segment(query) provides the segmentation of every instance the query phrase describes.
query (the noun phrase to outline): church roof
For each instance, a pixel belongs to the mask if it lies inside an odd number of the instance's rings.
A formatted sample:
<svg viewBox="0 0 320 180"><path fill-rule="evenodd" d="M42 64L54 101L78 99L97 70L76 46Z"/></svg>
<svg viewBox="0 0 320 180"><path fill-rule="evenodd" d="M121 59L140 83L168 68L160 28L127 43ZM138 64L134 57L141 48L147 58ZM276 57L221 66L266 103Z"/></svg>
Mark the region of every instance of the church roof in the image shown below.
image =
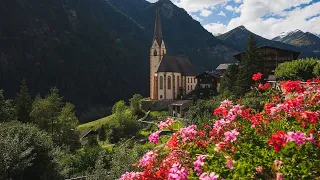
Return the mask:
<svg viewBox="0 0 320 180"><path fill-rule="evenodd" d="M154 39L156 39L159 46L161 46L161 45L163 38L162 33L162 29L160 15L160 9L158 6L156 13L155 29L154 30Z"/></svg>
<svg viewBox="0 0 320 180"><path fill-rule="evenodd" d="M177 56L173 56L165 55L162 60L158 69L158 72L176 72L180 73L184 76L197 76L196 71L194 67L188 59L181 57Z"/></svg>

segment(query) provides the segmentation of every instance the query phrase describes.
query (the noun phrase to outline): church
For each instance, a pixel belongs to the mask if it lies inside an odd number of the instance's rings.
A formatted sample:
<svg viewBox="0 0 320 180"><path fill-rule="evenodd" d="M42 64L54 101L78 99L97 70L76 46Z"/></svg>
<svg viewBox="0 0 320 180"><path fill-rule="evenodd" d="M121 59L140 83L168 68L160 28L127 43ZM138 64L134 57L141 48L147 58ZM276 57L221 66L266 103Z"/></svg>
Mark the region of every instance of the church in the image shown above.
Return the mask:
<svg viewBox="0 0 320 180"><path fill-rule="evenodd" d="M179 99L183 96L188 94L193 91L196 87L197 83L196 75L196 71L194 67L189 60L183 57L177 56L173 56L167 55L167 52L164 40L162 34L162 29L160 17L160 9L158 8L156 12L156 18L155 23L154 36L151 49L150 50L150 100L172 100Z"/></svg>

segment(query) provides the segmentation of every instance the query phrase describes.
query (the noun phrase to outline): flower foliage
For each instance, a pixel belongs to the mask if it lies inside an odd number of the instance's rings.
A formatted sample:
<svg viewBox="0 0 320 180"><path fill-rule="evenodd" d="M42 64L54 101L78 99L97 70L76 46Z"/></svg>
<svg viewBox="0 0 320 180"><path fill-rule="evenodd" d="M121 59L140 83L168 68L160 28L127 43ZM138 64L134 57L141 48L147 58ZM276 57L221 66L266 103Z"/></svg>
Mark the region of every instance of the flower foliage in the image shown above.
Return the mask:
<svg viewBox="0 0 320 180"><path fill-rule="evenodd" d="M251 78L257 82L252 91L259 93L265 93L268 97L262 111L251 109L227 100L221 102L221 106L213 111L215 119L209 120L201 129L194 125L188 126L175 131L171 129L172 119L160 123L159 130L151 134L149 139L151 143L158 143L161 131L165 128L172 130L173 134L169 136L167 142L151 151L141 158L139 165L140 172L128 172L122 176L120 180L129 180L134 179L141 180L152 179L156 180L165 179L180 180L189 179L211 180L222 179L316 179L320 177L320 131L319 127L320 113L320 87L319 80L315 79L304 83L297 81L290 81L282 82L282 92L270 89L270 85L259 85L262 74L258 73Z"/></svg>

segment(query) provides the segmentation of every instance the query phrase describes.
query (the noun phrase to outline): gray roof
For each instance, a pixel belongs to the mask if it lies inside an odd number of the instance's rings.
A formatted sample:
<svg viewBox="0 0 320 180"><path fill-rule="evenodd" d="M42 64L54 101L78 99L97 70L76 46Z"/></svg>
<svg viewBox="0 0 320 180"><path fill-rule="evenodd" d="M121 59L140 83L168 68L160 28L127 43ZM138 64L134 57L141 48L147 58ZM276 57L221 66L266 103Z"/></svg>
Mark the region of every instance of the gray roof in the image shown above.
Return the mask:
<svg viewBox="0 0 320 180"><path fill-rule="evenodd" d="M176 72L180 73L184 76L195 76L197 75L196 71L194 67L188 59L182 57L176 56L171 56L165 55L162 60L159 67L157 72Z"/></svg>
<svg viewBox="0 0 320 180"><path fill-rule="evenodd" d="M224 64L220 64L216 69L217 70L227 70L230 65L234 64L235 63L228 63Z"/></svg>
<svg viewBox="0 0 320 180"><path fill-rule="evenodd" d="M181 106L187 103L191 102L191 100L180 100L178 101L177 101L171 104L172 105L177 106Z"/></svg>

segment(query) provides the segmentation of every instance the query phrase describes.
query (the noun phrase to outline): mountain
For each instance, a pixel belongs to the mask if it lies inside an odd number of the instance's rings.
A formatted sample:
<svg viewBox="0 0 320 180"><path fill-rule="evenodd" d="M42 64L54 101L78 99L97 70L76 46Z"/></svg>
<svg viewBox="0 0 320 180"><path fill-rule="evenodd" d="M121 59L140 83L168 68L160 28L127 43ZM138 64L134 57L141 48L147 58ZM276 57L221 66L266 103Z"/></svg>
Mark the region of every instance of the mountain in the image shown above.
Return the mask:
<svg viewBox="0 0 320 180"><path fill-rule="evenodd" d="M283 34L283 35L278 36L273 39L272 40L281 42L304 48L311 50L316 53L320 53L320 37L316 36L316 35L309 32L304 32L300 30L297 30L289 32Z"/></svg>
<svg viewBox="0 0 320 180"><path fill-rule="evenodd" d="M240 26L226 33L216 37L220 38L219 39L227 41L234 45L239 51L241 51L245 50L246 46L246 42L252 32L251 32L243 26ZM297 51L302 53L300 57L316 57L320 58L320 54L316 53L309 49L304 47L300 47L296 45L292 45L272 40L267 39L255 34L254 35L254 39L256 40L257 44L261 46L263 45L275 47L290 50ZM280 37L279 35L276 39L290 35L290 33L286 34L287 33L282 33ZM300 32L295 32L298 33Z"/></svg>
<svg viewBox="0 0 320 180"><path fill-rule="evenodd" d="M198 72L215 69L220 63L233 61L232 54L238 52L231 46L217 38L207 31L184 10L175 6L170 0L161 0L157 3L150 3L145 0L50 0L46 1L36 0L1 0L0 7L0 88L5 90L5 95L12 98L18 90L21 79L26 79L32 95L47 93L51 87L56 86L66 101L70 101L75 104L77 108L83 110L101 105L108 106L121 99L126 100L136 93L141 94L146 97L149 93L149 51L152 42L155 17L155 11L158 6L161 10L162 22L164 39L168 50L168 54L188 56L191 62L195 65Z"/></svg>

